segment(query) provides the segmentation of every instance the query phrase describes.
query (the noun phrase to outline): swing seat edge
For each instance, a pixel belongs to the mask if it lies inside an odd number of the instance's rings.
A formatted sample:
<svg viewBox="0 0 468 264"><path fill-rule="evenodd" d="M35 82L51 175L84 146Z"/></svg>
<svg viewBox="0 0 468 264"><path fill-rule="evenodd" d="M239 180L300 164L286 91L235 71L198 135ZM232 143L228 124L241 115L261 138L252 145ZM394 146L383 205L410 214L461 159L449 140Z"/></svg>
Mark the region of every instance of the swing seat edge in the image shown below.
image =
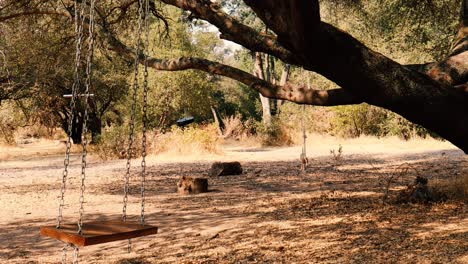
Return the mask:
<svg viewBox="0 0 468 264"><path fill-rule="evenodd" d="M106 221L96 221L92 222L84 222L82 229L82 234L77 233L77 224L62 224L61 228L57 229L56 226L44 226L40 228L40 235L46 237L52 238L78 247L82 247L117 241L152 235L157 234L158 230L158 227L147 225L142 225L138 222Z"/></svg>

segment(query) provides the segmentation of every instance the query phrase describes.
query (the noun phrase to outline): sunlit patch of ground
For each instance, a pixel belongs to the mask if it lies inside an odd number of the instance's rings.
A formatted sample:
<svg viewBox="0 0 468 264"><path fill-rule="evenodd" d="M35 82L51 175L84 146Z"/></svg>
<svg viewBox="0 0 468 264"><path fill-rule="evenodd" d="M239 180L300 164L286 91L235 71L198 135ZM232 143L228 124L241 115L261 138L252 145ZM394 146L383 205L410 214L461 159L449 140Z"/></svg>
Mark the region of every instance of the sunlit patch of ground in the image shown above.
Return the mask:
<svg viewBox="0 0 468 264"><path fill-rule="evenodd" d="M300 174L298 159L301 147L273 148L229 145L224 147L223 155L185 156L164 155L149 158L146 211L148 222L161 227L158 235L133 240L133 253L126 253L126 241L111 243L85 248L80 251L82 263L468 263L468 205L461 201L450 201L434 205L408 204L382 204L382 181L404 164L412 168L392 186L392 194L412 181L417 174L440 180L468 173L468 160L462 152L445 142L433 140L420 140L405 142L395 139L378 140L371 138L352 140L338 140L328 137L310 136L308 148L311 163L306 174ZM0 163L0 202L2 209L0 216L0 263L55 263L59 261L61 244L37 235L40 225L53 224L57 213L59 185L63 161L62 155L46 155L52 147L58 154L64 146L52 144L22 146L23 150ZM92 157L88 169L85 210L87 219L114 219L120 217L125 161L102 162ZM205 176L212 160L237 160L242 162L246 173L240 176L221 177L209 180L212 192L191 196L180 196L175 193L175 184L180 176ZM75 154L72 158L66 204L65 217L66 221L76 221L78 209L79 156ZM139 214L139 193L138 170L132 174L129 214L136 218ZM343 153L339 159L330 156L330 150L342 144ZM133 161L136 168L140 162Z"/></svg>

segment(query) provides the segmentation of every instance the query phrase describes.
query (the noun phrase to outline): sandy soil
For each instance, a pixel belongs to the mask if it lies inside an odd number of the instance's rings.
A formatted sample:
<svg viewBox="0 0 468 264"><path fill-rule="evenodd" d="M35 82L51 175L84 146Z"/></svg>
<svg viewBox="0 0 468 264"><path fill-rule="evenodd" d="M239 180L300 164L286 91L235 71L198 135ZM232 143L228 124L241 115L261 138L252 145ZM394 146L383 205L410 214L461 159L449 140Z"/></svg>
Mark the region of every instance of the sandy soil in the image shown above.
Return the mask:
<svg viewBox="0 0 468 264"><path fill-rule="evenodd" d="M403 142L396 139L377 140L373 139L339 141L329 138L313 138L308 146L311 163L306 174L298 173L300 147L280 148L265 148L225 146L222 155L192 155L151 157L148 162L146 217L148 223L159 226L160 234L133 240L133 252L126 253L126 240L80 249L80 261L84 263L468 263L468 205L460 201L450 201L434 205L386 204L381 203L383 179L403 166L412 167L394 186L394 190L402 188L418 175L427 176L434 180L445 180L468 173L468 159L463 153L447 143L429 140L425 141ZM64 148L60 143L43 146L34 144L3 150L3 159L0 163L0 263L57 263L60 259L61 243L40 237L38 233L40 226L54 224L58 208L59 179L62 172L63 156L56 153ZM85 211L86 220L103 219L119 219L122 207L122 180L125 164L124 160L103 162L91 159L88 170ZM175 193L176 181L182 176L205 176L212 160L241 160L246 172L242 175L209 179L211 193L183 197ZM79 156L73 155L66 202L65 221L76 221L78 206ZM129 213L136 220L139 214L139 196L138 173L136 168L132 177ZM340 143L344 148L340 161L330 155L330 149L337 149Z"/></svg>

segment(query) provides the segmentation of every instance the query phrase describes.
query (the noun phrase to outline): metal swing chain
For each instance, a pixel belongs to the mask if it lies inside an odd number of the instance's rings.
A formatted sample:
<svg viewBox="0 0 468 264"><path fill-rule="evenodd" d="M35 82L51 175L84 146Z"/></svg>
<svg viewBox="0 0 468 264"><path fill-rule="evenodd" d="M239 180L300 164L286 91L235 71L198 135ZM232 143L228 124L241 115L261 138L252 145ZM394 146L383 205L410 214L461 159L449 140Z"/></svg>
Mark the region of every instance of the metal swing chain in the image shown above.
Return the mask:
<svg viewBox="0 0 468 264"><path fill-rule="evenodd" d="M126 172L124 179L124 196L123 200L122 221L125 222L127 217L127 208L129 188L129 183L131 164L132 152L132 148L134 141L135 119L136 106L138 86L138 76L139 60L141 41L142 26L143 6L142 1L144 0L139 0L138 19L137 41L135 51L134 71L133 88L132 102L131 109L131 116L130 123L127 153Z"/></svg>
<svg viewBox="0 0 468 264"><path fill-rule="evenodd" d="M146 166L147 144L147 137L146 133L147 127L147 118L148 84L148 58L146 52L144 52L144 68L143 91L143 100L142 123L142 150L141 173L141 210L140 219L141 225L145 225L145 195L146 173ZM149 0L145 0L144 21L144 28L145 32L144 41L144 50L147 51L149 44Z"/></svg>
<svg viewBox="0 0 468 264"><path fill-rule="evenodd" d="M306 121L306 113L305 115L306 106L304 103L302 106L302 123L303 149L303 154L306 159L307 157L306 147L307 141L307 133L305 125ZM308 75L307 82L307 89L310 90L310 79Z"/></svg>
<svg viewBox="0 0 468 264"><path fill-rule="evenodd" d="M131 167L132 149L134 141L135 120L136 104L137 100L138 84L139 60L141 44L142 24L142 19L144 10L143 1L145 0L139 0L138 19L137 41L135 51L134 72L132 101L131 112L130 129L129 127L130 132L129 133L127 153L126 172L124 179L124 193L122 215L122 220L124 223L127 219L127 208L129 188L130 171ZM130 252L131 250L131 241L129 238L128 242L127 251Z"/></svg>
<svg viewBox="0 0 468 264"><path fill-rule="evenodd" d="M68 169L70 161L71 143L71 139L74 119L75 117L76 100L80 83L80 76L79 72L81 64L81 52L83 36L83 27L84 5L78 1L75 1L75 9L74 13L75 19L76 50L75 57L75 61L74 78L72 86L72 95L70 103L70 112L71 112L68 123L66 148L66 152L64 162L64 167L61 184L59 205L56 228L60 228L63 218L63 214L64 200L66 188L66 183L68 176Z"/></svg>
<svg viewBox="0 0 468 264"><path fill-rule="evenodd" d="M66 263L67 257L67 251L70 246L69 244L65 244L62 249L61 263L64 264Z"/></svg>
<svg viewBox="0 0 468 264"><path fill-rule="evenodd" d="M85 181L86 177L87 155L87 149L88 141L87 137L88 129L87 125L88 119L88 112L89 108L88 103L92 79L92 65L94 53L94 14L95 2L94 0L90 0L89 14L88 51L86 61L86 74L85 89L84 94L86 95L84 98L84 112L82 132L82 162L81 175L80 196L79 200L80 204L78 225L78 229L77 233L81 235L82 231L84 210L84 203ZM74 251L79 251L76 247Z"/></svg>
<svg viewBox="0 0 468 264"><path fill-rule="evenodd" d="M306 152L306 143L307 137L305 125L305 106L303 103L302 108L302 132L303 142L302 153L306 158L307 153Z"/></svg>
<svg viewBox="0 0 468 264"><path fill-rule="evenodd" d="M73 253L73 258L72 263L74 264L78 264L79 262L78 258L79 256L79 248L76 246L72 246L73 250L74 248Z"/></svg>
<svg viewBox="0 0 468 264"><path fill-rule="evenodd" d="M301 117L302 138L303 139L302 146L302 152L300 156L301 163L301 171L304 172L305 172L308 165L307 152L306 153L307 136L305 124L305 118L306 120L305 113L305 105L304 103L301 107L302 116ZM309 80L308 81L307 86L309 89L310 85Z"/></svg>

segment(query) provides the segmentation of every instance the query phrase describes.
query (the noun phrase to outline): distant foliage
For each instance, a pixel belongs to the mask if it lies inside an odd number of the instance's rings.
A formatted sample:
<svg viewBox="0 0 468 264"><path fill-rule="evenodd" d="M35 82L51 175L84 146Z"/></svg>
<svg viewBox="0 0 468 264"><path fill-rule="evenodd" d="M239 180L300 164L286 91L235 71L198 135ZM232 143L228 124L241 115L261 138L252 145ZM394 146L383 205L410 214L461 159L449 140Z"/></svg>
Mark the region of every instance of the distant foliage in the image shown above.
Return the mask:
<svg viewBox="0 0 468 264"><path fill-rule="evenodd" d="M215 153L219 153L219 148L220 139L218 136L217 128L213 125L202 126L192 125L186 128L180 128L173 126L169 132L160 135L154 139L152 151L153 154L163 153L182 154L193 154L206 153L210 154Z"/></svg>
<svg viewBox="0 0 468 264"><path fill-rule="evenodd" d="M291 131L292 129L282 120L277 118L273 118L271 125L267 126L260 122L258 123L257 128L257 134L261 141L262 146L288 146L293 144L292 136Z"/></svg>
<svg viewBox="0 0 468 264"><path fill-rule="evenodd" d="M15 139L14 135L16 128L13 118L7 114L4 113L7 111L1 111L0 116L0 142L2 142L8 144L13 144L15 143Z"/></svg>
<svg viewBox="0 0 468 264"><path fill-rule="evenodd" d="M92 147L92 151L99 157L104 160L115 159L123 159L127 158L129 138L129 126L112 126L105 129L99 137L97 141ZM131 150L133 158L141 156L141 132L137 129L134 135L134 142ZM149 147L151 147L151 142L149 139Z"/></svg>
<svg viewBox="0 0 468 264"><path fill-rule="evenodd" d="M223 139L231 139L240 140L245 139L252 136L256 133L256 121L252 119L248 119L243 121L239 115L235 116L230 116L223 119L225 127L223 135Z"/></svg>

